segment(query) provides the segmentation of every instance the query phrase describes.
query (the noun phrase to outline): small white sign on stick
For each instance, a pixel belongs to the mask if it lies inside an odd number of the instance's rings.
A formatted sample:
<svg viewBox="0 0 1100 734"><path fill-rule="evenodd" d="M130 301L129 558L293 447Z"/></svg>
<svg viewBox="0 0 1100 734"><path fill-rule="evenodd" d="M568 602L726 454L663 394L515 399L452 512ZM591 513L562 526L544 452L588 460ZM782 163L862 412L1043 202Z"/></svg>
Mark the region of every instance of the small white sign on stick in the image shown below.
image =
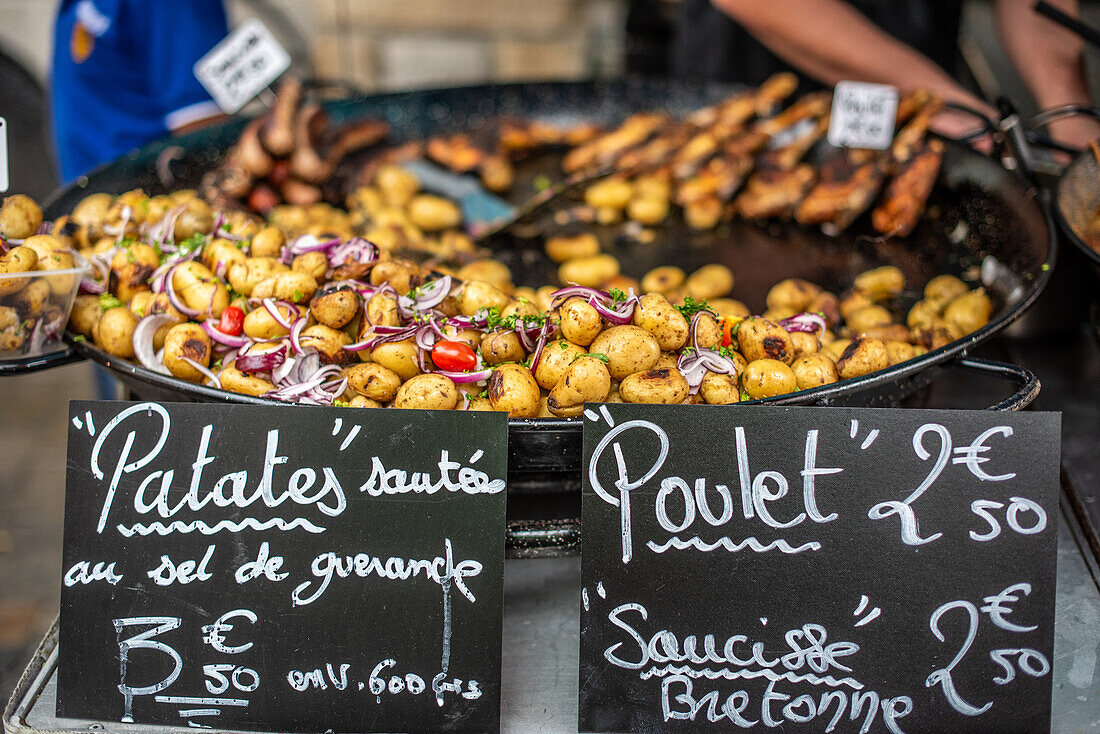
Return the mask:
<svg viewBox="0 0 1100 734"><path fill-rule="evenodd" d="M193 72L225 114L234 114L274 81L290 67L291 57L259 19L252 18L245 21L195 64Z"/></svg>
<svg viewBox="0 0 1100 734"><path fill-rule="evenodd" d="M829 143L836 147L859 148L883 150L890 146L894 133L898 101L898 90L893 86L849 81L836 83L827 138Z"/></svg>

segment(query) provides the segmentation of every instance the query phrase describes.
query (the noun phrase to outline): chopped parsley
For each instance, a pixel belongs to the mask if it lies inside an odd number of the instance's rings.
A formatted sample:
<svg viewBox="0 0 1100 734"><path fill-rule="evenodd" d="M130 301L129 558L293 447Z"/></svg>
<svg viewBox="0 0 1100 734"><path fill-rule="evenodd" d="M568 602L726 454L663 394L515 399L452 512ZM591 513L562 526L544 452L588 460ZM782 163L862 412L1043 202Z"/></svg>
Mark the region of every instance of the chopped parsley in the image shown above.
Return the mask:
<svg viewBox="0 0 1100 734"><path fill-rule="evenodd" d="M682 305L674 307L680 311L684 318L690 322L694 315L700 312L710 312L710 309L705 299L697 300L690 296L686 296Z"/></svg>
<svg viewBox="0 0 1100 734"><path fill-rule="evenodd" d="M346 401L338 398L333 400L332 405L335 407L349 407L350 404Z"/></svg>
<svg viewBox="0 0 1100 734"><path fill-rule="evenodd" d="M494 306L483 309L477 314L486 320L486 329L491 330L497 329L514 330L518 328L532 329L543 326L546 317L526 314L514 313L506 317L502 317L499 308Z"/></svg>
<svg viewBox="0 0 1100 734"><path fill-rule="evenodd" d="M86 341L86 337L83 335L77 335L72 338L72 340L74 343L78 342L82 342Z"/></svg>
<svg viewBox="0 0 1100 734"><path fill-rule="evenodd" d="M543 174L539 174L533 178L533 186L536 191L542 191L550 187L552 183L549 177Z"/></svg>
<svg viewBox="0 0 1100 734"><path fill-rule="evenodd" d="M488 388L486 388L480 393L476 396L477 398L488 399L489 395Z"/></svg>
<svg viewBox="0 0 1100 734"><path fill-rule="evenodd" d="M177 245L178 249L178 256L183 257L203 247L206 241L206 236L200 233L196 233Z"/></svg>
<svg viewBox="0 0 1100 734"><path fill-rule="evenodd" d="M295 302L299 302L303 300L303 294L299 289L295 289L292 294L293 298Z"/></svg>
<svg viewBox="0 0 1100 734"><path fill-rule="evenodd" d="M104 311L118 307L123 307L125 304L119 300L116 296L108 293L100 294L99 300L100 306Z"/></svg>
<svg viewBox="0 0 1100 734"><path fill-rule="evenodd" d="M611 288L609 294L612 298L613 304L617 304L626 300L627 298L626 294L621 290L617 288Z"/></svg>
<svg viewBox="0 0 1100 734"><path fill-rule="evenodd" d="M752 398L746 391L742 390L740 394L740 400L743 401L751 400Z"/></svg>
<svg viewBox="0 0 1100 734"><path fill-rule="evenodd" d="M605 364L605 365L609 364L609 356L603 353L591 352L587 355L593 357L599 360Z"/></svg>
<svg viewBox="0 0 1100 734"><path fill-rule="evenodd" d="M735 352L731 347L723 346L718 346L716 351L722 356L727 358L734 359Z"/></svg>

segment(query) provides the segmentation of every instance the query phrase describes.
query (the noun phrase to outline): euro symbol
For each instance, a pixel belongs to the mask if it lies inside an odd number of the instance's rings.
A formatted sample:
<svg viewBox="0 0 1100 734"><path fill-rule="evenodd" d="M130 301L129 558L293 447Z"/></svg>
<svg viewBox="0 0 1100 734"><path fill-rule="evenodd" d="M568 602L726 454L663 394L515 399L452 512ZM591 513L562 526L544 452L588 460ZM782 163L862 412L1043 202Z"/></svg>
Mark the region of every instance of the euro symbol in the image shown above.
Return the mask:
<svg viewBox="0 0 1100 734"><path fill-rule="evenodd" d="M1023 633L1036 630L1037 626L1026 627L1014 624L1005 619L1005 615L1010 615L1014 609L1004 606L1007 603L1014 603L1018 601L1017 592L1027 596L1031 593L1031 585L1025 582L1010 586L997 595L983 598L985 604L979 610L988 614L995 625L1007 631L1019 633Z"/></svg>
<svg viewBox="0 0 1100 734"><path fill-rule="evenodd" d="M253 646L252 642L237 646L226 646L224 632L228 632L234 629L234 625L228 623L228 620L241 617L254 624L257 620L257 616L252 611L245 609L239 609L225 613L213 623L202 627L202 632L204 633L203 642L210 645L215 651L226 654L237 654L248 650Z"/></svg>
<svg viewBox="0 0 1100 734"><path fill-rule="evenodd" d="M1013 435L1013 428L1006 426L999 426L989 429L982 433L968 446L955 447L952 452L957 455L951 461L955 464L965 464L968 470L981 481L1003 481L1016 477L1015 472L999 475L991 475L985 472L979 465L989 461L989 457L979 455L991 451L991 447L985 445L985 441L997 434L1007 437Z"/></svg>

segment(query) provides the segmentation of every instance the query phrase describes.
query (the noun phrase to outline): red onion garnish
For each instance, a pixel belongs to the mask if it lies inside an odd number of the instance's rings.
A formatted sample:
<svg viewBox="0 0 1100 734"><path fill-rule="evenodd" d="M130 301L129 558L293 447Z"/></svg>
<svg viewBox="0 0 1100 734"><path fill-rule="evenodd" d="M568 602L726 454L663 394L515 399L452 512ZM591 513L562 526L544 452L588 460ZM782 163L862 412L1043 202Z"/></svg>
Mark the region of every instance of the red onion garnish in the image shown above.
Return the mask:
<svg viewBox="0 0 1100 734"><path fill-rule="evenodd" d="M203 328L213 341L226 346L236 348L240 348L249 343L248 337L241 335L229 335L217 328L218 321L212 319L208 319L202 323Z"/></svg>
<svg viewBox="0 0 1100 734"><path fill-rule="evenodd" d="M446 275L438 279L423 285L406 295L398 297L398 305L402 312L407 317L413 312L423 312L433 308L441 303L448 295L450 291L452 280L451 276Z"/></svg>
<svg viewBox="0 0 1100 734"><path fill-rule="evenodd" d="M488 379L492 374L492 369L485 368L477 371L467 372L455 372L443 370L436 370L432 372L446 377L456 384L473 383Z"/></svg>
<svg viewBox="0 0 1100 734"><path fill-rule="evenodd" d="M778 325L789 332L794 331L809 333L817 333L819 339L827 328L827 324L822 316L816 313L812 313L804 312L780 321Z"/></svg>
<svg viewBox="0 0 1100 734"><path fill-rule="evenodd" d="M290 331L293 327L292 323L280 312L278 306L283 306L287 308L290 314L290 318L296 318L299 313L297 306L281 301L277 301L272 298L266 298L262 300L262 304L275 321L282 327Z"/></svg>
<svg viewBox="0 0 1100 734"><path fill-rule="evenodd" d="M308 321L308 317L299 317L292 326L290 332L290 342L296 354L300 355L305 352L300 343L300 336Z"/></svg>
<svg viewBox="0 0 1100 734"><path fill-rule="evenodd" d="M350 261L356 262L365 265L371 265L379 261L380 256L378 246L362 237L355 237L342 244L338 244L328 253L330 264L334 267L339 267Z"/></svg>
<svg viewBox="0 0 1100 734"><path fill-rule="evenodd" d="M306 234L299 237L292 243L285 247L282 254L282 263L290 265L296 256L310 252L322 251L326 252L332 248L340 244L339 238L333 238L328 240L322 241L315 236L310 234Z"/></svg>
<svg viewBox="0 0 1100 734"><path fill-rule="evenodd" d="M553 334L557 327L547 318L543 324L531 359L530 370L533 374L537 368L542 353L550 336Z"/></svg>
<svg viewBox="0 0 1100 734"><path fill-rule="evenodd" d="M165 275L164 284L166 293L170 303L174 307L181 313L191 318L195 318L200 315L200 311L186 306L176 293L173 282L174 273L177 266L172 267Z"/></svg>
<svg viewBox="0 0 1100 734"><path fill-rule="evenodd" d="M282 345L278 349L254 353L249 349L238 354L235 361L235 365L240 371L248 373L265 372L272 372L287 361L287 349Z"/></svg>
<svg viewBox="0 0 1100 734"><path fill-rule="evenodd" d="M222 389L219 377L208 368L200 363L186 356L181 356L181 358L202 374L209 380L219 389Z"/></svg>
<svg viewBox="0 0 1100 734"><path fill-rule="evenodd" d="M552 295L551 310L559 306L570 298L577 297L586 301L596 309L604 319L615 325L623 325L628 324L632 321L634 309L638 299L631 288L625 299L617 302L609 293L593 288L576 285L571 285L555 291Z"/></svg>
<svg viewBox="0 0 1100 734"><path fill-rule="evenodd" d="M158 330L168 324L176 323L172 316L165 314L151 314L141 319L135 327L132 339L134 351L140 363L146 368L164 375L171 374L167 368L154 352L153 345L153 339Z"/></svg>
<svg viewBox="0 0 1100 734"><path fill-rule="evenodd" d="M106 288L105 284L96 280L95 280L88 276L82 276L79 288L79 292L83 294L102 294L105 292Z"/></svg>
<svg viewBox="0 0 1100 734"><path fill-rule="evenodd" d="M723 356L717 350L703 349L695 349L691 352L681 354L677 362L677 367L685 378L689 385L689 393L697 394L701 386L702 381L708 371L723 374L737 375L739 371L738 365L731 358Z"/></svg>

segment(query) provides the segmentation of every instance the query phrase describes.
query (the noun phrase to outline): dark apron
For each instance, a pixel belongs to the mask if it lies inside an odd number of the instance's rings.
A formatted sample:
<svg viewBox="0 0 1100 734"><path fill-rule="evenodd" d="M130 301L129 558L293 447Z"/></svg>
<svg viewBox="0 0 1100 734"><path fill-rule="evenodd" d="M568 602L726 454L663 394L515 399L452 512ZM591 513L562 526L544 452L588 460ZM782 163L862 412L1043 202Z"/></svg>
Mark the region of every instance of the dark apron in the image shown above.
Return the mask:
<svg viewBox="0 0 1100 734"><path fill-rule="evenodd" d="M714 7L709 0L680 0L680 8L671 43L671 74L678 78L758 84L772 74L792 68L757 41L743 28ZM851 4L887 33L924 54L948 72L954 73L958 65L958 37L962 0L849 0ZM791 22L812 23L812 17L797 17Z"/></svg>

